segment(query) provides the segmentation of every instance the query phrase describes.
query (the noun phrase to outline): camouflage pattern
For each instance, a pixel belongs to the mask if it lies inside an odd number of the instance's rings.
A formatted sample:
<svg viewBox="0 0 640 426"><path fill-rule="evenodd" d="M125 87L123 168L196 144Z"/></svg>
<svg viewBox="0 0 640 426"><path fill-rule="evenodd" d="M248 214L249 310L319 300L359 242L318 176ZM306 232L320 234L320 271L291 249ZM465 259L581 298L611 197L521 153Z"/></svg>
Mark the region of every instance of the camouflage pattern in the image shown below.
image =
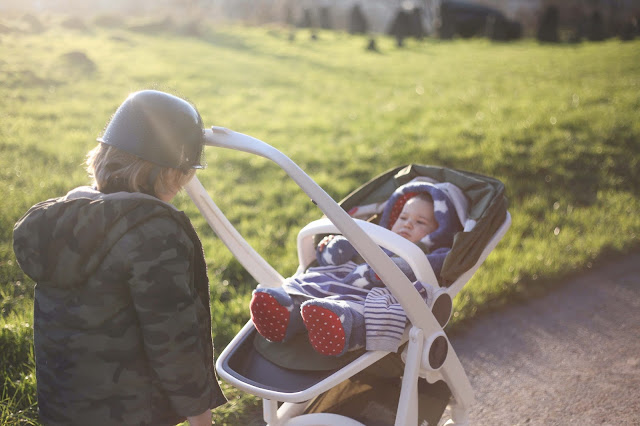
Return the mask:
<svg viewBox="0 0 640 426"><path fill-rule="evenodd" d="M22 269L36 282L34 309L34 335L39 412L44 424L58 425L86 424L99 425L154 425L175 424L226 402L214 373L208 283L202 247L187 217L170 205L146 195L125 193L103 194L88 188L80 188L62 198L50 200L34 205L16 225L14 231L14 251Z"/></svg>

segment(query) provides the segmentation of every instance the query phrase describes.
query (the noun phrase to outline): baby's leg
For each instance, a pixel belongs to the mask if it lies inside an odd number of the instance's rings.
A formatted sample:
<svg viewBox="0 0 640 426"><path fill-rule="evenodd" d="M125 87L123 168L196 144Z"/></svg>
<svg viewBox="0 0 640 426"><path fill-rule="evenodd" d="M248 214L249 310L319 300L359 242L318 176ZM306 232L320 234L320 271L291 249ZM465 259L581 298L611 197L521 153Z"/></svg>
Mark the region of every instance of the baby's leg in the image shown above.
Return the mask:
<svg viewBox="0 0 640 426"><path fill-rule="evenodd" d="M324 299L314 299L306 301L301 305L302 318L309 334L309 339L314 350L324 355L339 356L350 350L356 349L365 346L365 326L363 313L363 302L348 301L326 298Z"/></svg>
<svg viewBox="0 0 640 426"><path fill-rule="evenodd" d="M300 314L300 300L296 297L291 297L283 288L259 288L253 291L252 299L250 305L251 318L257 331L268 340L275 342L283 342L303 330L302 320Z"/></svg>

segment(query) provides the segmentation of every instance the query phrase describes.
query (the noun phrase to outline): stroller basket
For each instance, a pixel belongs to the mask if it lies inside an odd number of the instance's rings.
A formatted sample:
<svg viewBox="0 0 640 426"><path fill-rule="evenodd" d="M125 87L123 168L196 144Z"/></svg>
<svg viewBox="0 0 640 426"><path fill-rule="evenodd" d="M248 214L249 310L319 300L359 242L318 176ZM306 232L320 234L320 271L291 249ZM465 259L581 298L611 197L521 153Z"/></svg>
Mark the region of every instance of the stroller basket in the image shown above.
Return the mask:
<svg viewBox="0 0 640 426"><path fill-rule="evenodd" d="M415 425L426 419L431 424L437 423L448 402L452 408L452 424L464 424L468 421L467 410L473 402L473 392L466 374L443 330L451 314L452 299L480 266L508 229L510 221L503 185L497 180L468 172L432 166L412 165L399 167L380 175L356 190L338 204L286 156L267 144L254 138L222 128L215 127L205 131L206 144L257 154L274 161L305 191L326 217L310 223L301 230L298 237L299 273L312 263L316 236L329 233L344 235L385 284L402 306L410 323L405 332L401 354L378 351L359 351L335 358L314 354L303 337L284 344L271 344L258 335L250 320L217 358L216 368L220 377L239 389L264 399L264 420L270 425L377 424ZM397 187L416 179L442 184L452 198L464 229L455 236L453 246L445 261L439 282L421 249L392 232L375 224L380 207ZM285 280L240 235L217 207L195 176L186 186L187 192L215 232L260 286L279 287ZM419 280L440 286L431 309L424 303L409 280L380 247L385 247L407 260ZM360 416L347 406L358 406L368 412L376 398L370 391L377 386L397 389L392 420L380 415L375 419ZM331 400L345 400L332 406ZM427 402L434 407L425 411Z"/></svg>

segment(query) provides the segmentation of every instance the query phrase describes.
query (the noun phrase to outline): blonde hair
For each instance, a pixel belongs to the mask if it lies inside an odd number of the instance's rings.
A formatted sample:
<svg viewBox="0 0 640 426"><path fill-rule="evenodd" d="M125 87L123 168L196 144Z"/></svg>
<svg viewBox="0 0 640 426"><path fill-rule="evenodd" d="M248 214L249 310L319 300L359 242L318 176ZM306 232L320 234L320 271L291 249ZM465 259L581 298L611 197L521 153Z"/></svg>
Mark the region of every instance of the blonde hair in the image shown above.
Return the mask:
<svg viewBox="0 0 640 426"><path fill-rule="evenodd" d="M96 147L87 154L86 164L88 172L97 190L102 191L111 186L115 186L120 190L125 190L131 192L141 192L156 196L181 189L194 176L195 170L191 169L186 173L170 167L161 167L114 147L100 142ZM159 167L160 171L155 179L153 188L149 188L149 176L154 167Z"/></svg>

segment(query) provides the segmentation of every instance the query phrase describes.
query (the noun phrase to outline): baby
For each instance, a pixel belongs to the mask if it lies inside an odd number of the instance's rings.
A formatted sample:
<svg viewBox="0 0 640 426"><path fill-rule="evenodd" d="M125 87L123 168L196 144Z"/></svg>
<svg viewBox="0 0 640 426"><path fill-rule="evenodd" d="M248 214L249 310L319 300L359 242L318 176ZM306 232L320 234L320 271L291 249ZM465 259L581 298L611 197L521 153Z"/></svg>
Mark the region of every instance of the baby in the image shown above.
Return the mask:
<svg viewBox="0 0 640 426"><path fill-rule="evenodd" d="M406 322L406 317L400 306L370 266L362 260L355 249L345 237L331 235L323 239L318 245L316 253L319 266L311 268L303 274L289 278L278 288L259 288L254 291L250 306L252 320L258 332L269 341L282 342L306 330L313 349L324 355L337 356L366 345L368 350L397 350ZM381 225L422 247L437 277L453 241L453 235L461 229L455 210L446 194L435 186L427 183L411 183L400 187L393 193L385 207L380 221ZM417 281L409 265L402 259L383 249L412 282L427 304L434 290L430 284Z"/></svg>

